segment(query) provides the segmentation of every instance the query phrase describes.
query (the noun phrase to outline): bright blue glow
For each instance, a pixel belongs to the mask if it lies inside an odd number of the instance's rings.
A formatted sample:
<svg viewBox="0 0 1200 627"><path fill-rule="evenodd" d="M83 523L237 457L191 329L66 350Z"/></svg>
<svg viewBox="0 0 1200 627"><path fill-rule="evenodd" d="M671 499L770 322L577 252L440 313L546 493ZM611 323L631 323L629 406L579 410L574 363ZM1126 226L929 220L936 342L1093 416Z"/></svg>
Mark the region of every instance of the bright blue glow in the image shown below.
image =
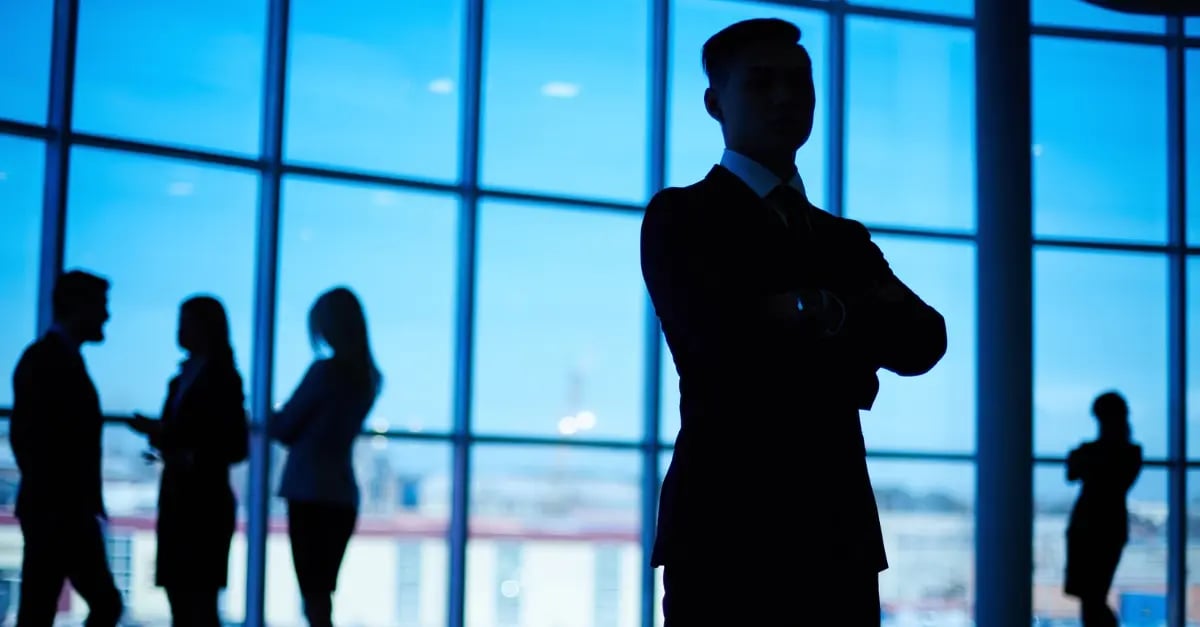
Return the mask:
<svg viewBox="0 0 1200 627"><path fill-rule="evenodd" d="M1197 245L1200 241L1200 159L1193 155L1200 155L1200 124L1196 120L1196 115L1189 112L1186 123L1186 136L1185 151L1189 158L1185 159L1187 188L1186 192L1187 208L1187 240L1190 245ZM1194 103L1200 100L1200 51L1190 49L1186 55L1186 72L1185 103ZM1200 24L1200 17L1196 21Z"/></svg>
<svg viewBox="0 0 1200 627"><path fill-rule="evenodd" d="M913 11L928 13L971 17L974 12L974 2L970 0L853 0L850 4L878 6L878 7Z"/></svg>
<svg viewBox="0 0 1200 627"><path fill-rule="evenodd" d="M90 0L80 3L77 54L74 124L76 130L234 153L257 154L262 98L266 9L264 0L217 0L201 3L133 3L122 0Z"/></svg>
<svg viewBox="0 0 1200 627"><path fill-rule="evenodd" d="M1034 23L1041 25L1046 25L1161 34L1165 32L1167 19L1160 17L1121 13L1089 4L1081 0L1033 0L1030 4Z"/></svg>
<svg viewBox="0 0 1200 627"><path fill-rule="evenodd" d="M474 427L481 432L634 439L642 436L640 389L643 378L643 347L644 297L639 264L640 215L578 210L487 201L480 208L476 315L473 411ZM564 418L588 411L595 413L595 426L574 430Z"/></svg>
<svg viewBox="0 0 1200 627"><path fill-rule="evenodd" d="M1165 243L1167 236L1167 200L1166 51L1162 47L1077 41L1038 37L1033 41L1034 202L1034 229L1037 236Z"/></svg>
<svg viewBox="0 0 1200 627"><path fill-rule="evenodd" d="M51 59L52 17L53 1L12 1L0 2L0 40L3 44L3 52L0 56L0 104L0 118L7 118L29 123L42 124L46 122L49 93L49 76Z"/></svg>
<svg viewBox="0 0 1200 627"><path fill-rule="evenodd" d="M514 0L489 6L484 54L481 182L484 186L642 203L647 198L648 42L649 5L642 0L611 0L593 3L561 2L553 0Z"/></svg>
<svg viewBox="0 0 1200 627"><path fill-rule="evenodd" d="M846 80L848 99L846 164L846 216L871 224L909 226L946 230L973 231L975 223L974 62L972 33L965 29L913 24L898 24L880 19L851 17L847 23L847 59Z"/></svg>
<svg viewBox="0 0 1200 627"><path fill-rule="evenodd" d="M409 3L386 0L310 1L292 2L289 42L285 135L285 158L295 161L445 181L457 181L458 171L463 7L458 1Z"/></svg>
<svg viewBox="0 0 1200 627"><path fill-rule="evenodd" d="M18 356L36 332L39 267L37 261L40 250L42 181L46 152L40 142L10 137L0 136L0 299L5 303L0 312L0 406L10 406L12 402L11 376Z"/></svg>
<svg viewBox="0 0 1200 627"><path fill-rule="evenodd" d="M1096 423L1090 414L1090 404L1098 393L1111 388L1123 392L1129 404L1133 436L1142 443L1147 458L1163 458L1167 451L1167 258L1161 255L1046 249L1034 251L1034 382L1035 454L1047 456L1063 456L1081 439L1095 436Z"/></svg>

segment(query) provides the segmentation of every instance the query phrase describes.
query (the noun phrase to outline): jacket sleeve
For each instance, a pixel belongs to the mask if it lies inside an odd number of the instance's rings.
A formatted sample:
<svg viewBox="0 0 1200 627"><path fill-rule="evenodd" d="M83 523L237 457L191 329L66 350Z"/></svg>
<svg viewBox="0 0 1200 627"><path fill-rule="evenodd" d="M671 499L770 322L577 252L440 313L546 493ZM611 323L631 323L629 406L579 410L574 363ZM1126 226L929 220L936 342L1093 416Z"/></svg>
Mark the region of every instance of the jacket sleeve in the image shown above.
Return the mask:
<svg viewBox="0 0 1200 627"><path fill-rule="evenodd" d="M859 336L857 340L876 365L902 376L916 376L928 372L941 360L947 349L947 333L944 317L919 297L894 274L878 246L872 242L867 228L856 222L848 221L852 226L856 266L865 269L867 291L847 305L848 328ZM896 299L882 300L874 296L881 290L888 290L898 295Z"/></svg>
<svg viewBox="0 0 1200 627"><path fill-rule="evenodd" d="M324 368L322 362L315 362L309 367L297 388L282 408L271 416L268 422L268 433L270 437L286 445L294 443L311 419L321 395L322 382L324 375Z"/></svg>

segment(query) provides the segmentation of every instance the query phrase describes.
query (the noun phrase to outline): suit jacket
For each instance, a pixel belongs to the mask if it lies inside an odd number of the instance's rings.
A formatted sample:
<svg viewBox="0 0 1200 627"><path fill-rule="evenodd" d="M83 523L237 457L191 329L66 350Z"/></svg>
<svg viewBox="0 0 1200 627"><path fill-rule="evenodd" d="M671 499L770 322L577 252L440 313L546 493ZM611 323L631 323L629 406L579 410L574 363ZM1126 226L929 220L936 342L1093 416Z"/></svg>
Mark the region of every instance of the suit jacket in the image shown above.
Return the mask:
<svg viewBox="0 0 1200 627"><path fill-rule="evenodd" d="M271 436L289 448L279 490L280 497L291 500L357 508L359 501L359 490L352 462L353 446L374 403L375 393L358 389L341 374L332 359L322 359L312 364L292 396L270 422L268 428Z"/></svg>
<svg viewBox="0 0 1200 627"><path fill-rule="evenodd" d="M248 427L244 405L243 382L231 358L215 358L202 364L187 378L181 375L171 379L161 418L161 429L149 439L164 459L158 504L157 534L156 583L161 586L192 585L219 588L226 585L229 549L236 522L236 504L229 477L230 466L246 459L248 455Z"/></svg>
<svg viewBox="0 0 1200 627"><path fill-rule="evenodd" d="M870 409L878 388L877 370L882 367L903 375L918 375L931 369L946 351L945 323L941 316L900 283L863 225L810 208L811 233L802 223L784 226L760 197L729 171L717 165L703 181L687 187L664 189L651 200L643 218L641 247L643 275L680 377L681 428L662 490L653 565L660 565L725 553L745 559L796 559L876 572L887 567L876 506L867 470L858 409ZM771 314L770 296L812 287L830 291L845 304L846 318L840 332L831 336L800 318ZM882 303L875 298L877 287L889 284L900 287L905 295L898 303Z"/></svg>
<svg viewBox="0 0 1200 627"><path fill-rule="evenodd" d="M106 515L103 499L101 470L103 421L98 395L79 352L57 333L51 332L38 339L25 350L13 374L13 410L10 426L10 442L21 476L16 506L16 516L31 519Z"/></svg>

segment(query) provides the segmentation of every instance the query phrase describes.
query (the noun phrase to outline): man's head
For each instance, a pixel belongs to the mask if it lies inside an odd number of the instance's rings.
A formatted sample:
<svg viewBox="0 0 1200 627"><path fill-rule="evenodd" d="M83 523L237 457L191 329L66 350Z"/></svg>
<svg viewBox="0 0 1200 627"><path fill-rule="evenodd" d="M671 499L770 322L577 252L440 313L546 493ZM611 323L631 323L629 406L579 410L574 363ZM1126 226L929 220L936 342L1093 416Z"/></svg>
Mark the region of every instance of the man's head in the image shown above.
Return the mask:
<svg viewBox="0 0 1200 627"><path fill-rule="evenodd" d="M106 279L78 270L74 270L65 273L59 277L55 284L53 292L53 320L80 342L99 342L104 340L104 325L109 318L107 295L110 285Z"/></svg>
<svg viewBox="0 0 1200 627"><path fill-rule="evenodd" d="M801 30L792 23L777 19L753 19L736 23L713 35L703 46L702 63L710 82L704 97L707 112L721 124L726 146L753 157L763 154L793 153L808 140L812 130L815 100L811 58L800 42Z"/></svg>

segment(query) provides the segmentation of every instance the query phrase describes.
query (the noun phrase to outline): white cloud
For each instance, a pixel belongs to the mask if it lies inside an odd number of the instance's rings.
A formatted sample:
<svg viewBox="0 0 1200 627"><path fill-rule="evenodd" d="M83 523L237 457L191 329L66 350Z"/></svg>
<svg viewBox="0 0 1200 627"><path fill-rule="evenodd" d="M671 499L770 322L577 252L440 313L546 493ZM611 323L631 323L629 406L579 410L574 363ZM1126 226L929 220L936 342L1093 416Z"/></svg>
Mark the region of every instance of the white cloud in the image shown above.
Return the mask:
<svg viewBox="0 0 1200 627"><path fill-rule="evenodd" d="M434 80L429 83L428 88L430 92L438 94L450 94L453 90L453 82L448 78L440 78Z"/></svg>

